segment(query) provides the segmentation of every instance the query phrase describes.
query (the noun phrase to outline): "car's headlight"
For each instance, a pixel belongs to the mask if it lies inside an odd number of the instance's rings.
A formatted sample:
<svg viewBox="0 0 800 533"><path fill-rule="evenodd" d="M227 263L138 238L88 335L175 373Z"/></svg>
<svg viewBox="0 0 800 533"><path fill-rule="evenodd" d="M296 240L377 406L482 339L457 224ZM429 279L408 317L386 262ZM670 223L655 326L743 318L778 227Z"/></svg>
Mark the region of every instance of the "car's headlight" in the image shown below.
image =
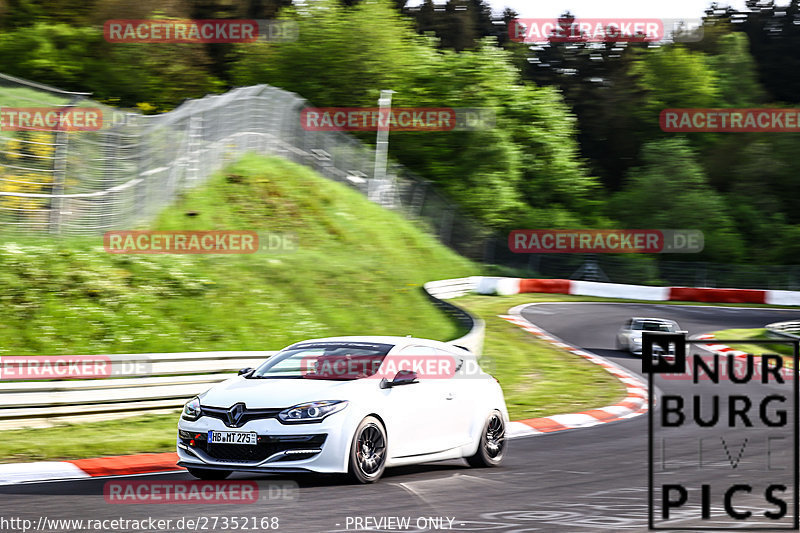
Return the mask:
<svg viewBox="0 0 800 533"><path fill-rule="evenodd" d="M632 337L631 339L634 343L639 344L643 343L642 342L642 338L640 337Z"/></svg>
<svg viewBox="0 0 800 533"><path fill-rule="evenodd" d="M304 423L319 422L328 416L345 408L349 402L345 401L330 401L321 401L305 403L291 407L280 412L278 416L281 421L287 423Z"/></svg>
<svg viewBox="0 0 800 533"><path fill-rule="evenodd" d="M201 410L200 401L198 397L196 397L191 400L185 404L182 415L182 418L186 420L193 421L197 420L201 415L202 411Z"/></svg>

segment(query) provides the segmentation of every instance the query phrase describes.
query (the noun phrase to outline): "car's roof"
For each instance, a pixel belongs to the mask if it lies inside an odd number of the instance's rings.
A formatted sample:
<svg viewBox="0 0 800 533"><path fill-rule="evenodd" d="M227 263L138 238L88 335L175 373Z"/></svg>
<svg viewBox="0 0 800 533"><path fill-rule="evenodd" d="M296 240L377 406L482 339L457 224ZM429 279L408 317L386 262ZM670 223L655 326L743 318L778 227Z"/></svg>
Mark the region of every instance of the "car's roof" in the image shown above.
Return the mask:
<svg viewBox="0 0 800 533"><path fill-rule="evenodd" d="M445 349L461 349L454 345L434 340L411 337L393 336L339 336L337 337L329 337L304 340L292 344L319 342L363 342L389 344L401 348L410 345L422 345L435 347L439 347Z"/></svg>
<svg viewBox="0 0 800 533"><path fill-rule="evenodd" d="M673 323L676 321L669 319L659 318L637 317L632 317L631 320L644 321L649 321L667 323Z"/></svg>

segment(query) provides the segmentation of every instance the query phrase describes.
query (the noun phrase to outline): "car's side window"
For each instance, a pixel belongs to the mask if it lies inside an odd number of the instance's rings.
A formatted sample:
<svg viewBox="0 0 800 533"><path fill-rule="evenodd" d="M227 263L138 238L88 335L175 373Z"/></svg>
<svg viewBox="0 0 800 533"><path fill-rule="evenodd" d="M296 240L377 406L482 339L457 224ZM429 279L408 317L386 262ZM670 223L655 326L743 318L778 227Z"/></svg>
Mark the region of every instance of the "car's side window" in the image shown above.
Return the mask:
<svg viewBox="0 0 800 533"><path fill-rule="evenodd" d="M393 364L397 370L408 370L417 371L419 366L419 361L417 359L423 356L430 356L433 352L433 348L417 345L413 345L403 348L395 354L390 355L387 359L391 358L395 361L387 361L387 364Z"/></svg>
<svg viewBox="0 0 800 533"><path fill-rule="evenodd" d="M435 349L430 347L414 345L408 346L402 349L398 354L405 355L416 355L420 356L427 355L429 356L435 354Z"/></svg>
<svg viewBox="0 0 800 533"><path fill-rule="evenodd" d="M436 354L441 356L448 357L453 359L455 366L453 371L457 373L461 371L464 365L465 359L463 355L456 354L447 350L436 348Z"/></svg>
<svg viewBox="0 0 800 533"><path fill-rule="evenodd" d="M397 353L401 356L412 356L413 359L420 358L427 361L413 360L405 364L414 365L423 368L424 377L430 378L434 376L438 378L451 377L453 372L457 373L464 364L464 358L445 350L433 347L415 345L404 348ZM455 368L452 368L451 360L455 363ZM435 375L440 373L444 373L444 375ZM436 361L440 359L443 361Z"/></svg>

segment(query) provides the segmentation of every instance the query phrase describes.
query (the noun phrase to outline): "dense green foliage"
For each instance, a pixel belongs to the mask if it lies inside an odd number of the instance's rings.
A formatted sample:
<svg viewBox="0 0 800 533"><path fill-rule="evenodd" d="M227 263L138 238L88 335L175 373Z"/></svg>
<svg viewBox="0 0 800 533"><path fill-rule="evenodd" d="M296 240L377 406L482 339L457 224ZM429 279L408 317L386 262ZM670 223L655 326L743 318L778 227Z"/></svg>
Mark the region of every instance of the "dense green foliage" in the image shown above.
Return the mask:
<svg viewBox="0 0 800 533"><path fill-rule="evenodd" d="M436 49L434 41L414 34L411 23L385 3L362 3L353 8L344 8L333 2L320 1L295 13L300 23L300 40L278 46L265 43L237 47L238 58L232 71L235 84L270 83L304 95L320 106L374 106L380 89L395 89L393 104L399 107L490 107L498 113L496 127L479 131L428 133L397 133L391 137L391 154L413 170L440 185L442 189L472 213L495 227L510 227L559 218L576 225L583 214L591 215L587 204L596 183L586 173L578 157L574 121L556 90L523 82L512 65L508 53L486 41L475 50L458 53Z"/></svg>
<svg viewBox="0 0 800 533"><path fill-rule="evenodd" d="M800 215L795 208L800 194L800 134L676 134L661 132L657 116L668 107L787 107L800 100L800 70L792 67L800 40L798 0L783 8L762 1L756 11L737 15L730 9L708 9L703 40L664 45L549 43L532 48L505 38L512 11L493 16L483 0L451 0L440 10L429 0L416 9L405 8L404 0L317 0L292 6L289 0L174 2L93 0L52 5L41 0L16 0L0 9L0 71L74 90L88 90L105 103L164 112L188 98L247 84L268 83L298 93L317 106L375 106L380 89L395 90L393 106L492 108L496 114L496 126L476 131L426 133L397 132L391 135L390 156L427 179L484 224L502 230L524 227L661 227L706 230L706 250L694 260L800 263ZM297 42L262 42L237 45L164 45L110 44L103 39L102 24L108 18L267 18L277 16L297 21L300 30ZM361 134L362 141L373 142L375 134Z"/></svg>

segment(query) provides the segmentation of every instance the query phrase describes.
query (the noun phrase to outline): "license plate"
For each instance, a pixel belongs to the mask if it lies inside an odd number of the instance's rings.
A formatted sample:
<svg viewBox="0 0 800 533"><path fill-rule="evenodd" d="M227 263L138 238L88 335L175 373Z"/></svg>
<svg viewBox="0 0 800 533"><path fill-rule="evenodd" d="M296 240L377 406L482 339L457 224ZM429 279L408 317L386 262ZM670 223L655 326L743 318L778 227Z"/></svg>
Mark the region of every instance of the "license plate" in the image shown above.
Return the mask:
<svg viewBox="0 0 800 533"><path fill-rule="evenodd" d="M210 431L208 433L208 442L212 444L229 444L252 445L257 445L257 433L253 432L240 432L218 431Z"/></svg>

